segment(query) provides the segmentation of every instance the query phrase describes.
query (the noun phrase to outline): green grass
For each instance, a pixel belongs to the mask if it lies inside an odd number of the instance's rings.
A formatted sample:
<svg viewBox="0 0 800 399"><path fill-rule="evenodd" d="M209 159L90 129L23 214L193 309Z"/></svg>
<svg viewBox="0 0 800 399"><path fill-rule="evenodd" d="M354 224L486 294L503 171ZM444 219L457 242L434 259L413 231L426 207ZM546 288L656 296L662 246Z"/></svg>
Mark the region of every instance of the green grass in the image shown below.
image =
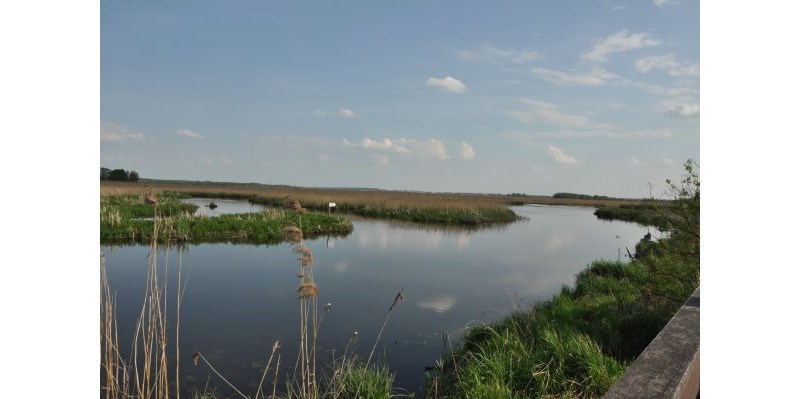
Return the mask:
<svg viewBox="0 0 800 399"><path fill-rule="evenodd" d="M625 369L659 332L699 283L699 257L689 256L681 250L686 244L677 236L657 242L642 239L650 244L636 247L647 248L647 253L640 253L630 262L595 261L576 276L574 287L565 287L549 301L540 302L527 311L514 313L496 322L474 327L465 334L461 345L441 358L442 369L430 378L425 392L429 398L483 398L601 397L621 375Z"/></svg>
<svg viewBox="0 0 800 399"><path fill-rule="evenodd" d="M595 210L594 214L597 218L605 220L617 220L633 222L648 226L655 226L661 228L665 228L669 226L668 207L659 207L652 205L622 205L620 206L613 206L601 207Z"/></svg>
<svg viewBox="0 0 800 399"><path fill-rule="evenodd" d="M154 214L153 206L146 204L144 195L120 195L118 196L101 196L101 218L117 215L122 218L152 218ZM158 210L163 215L179 215L185 213L193 214L199 207L197 205L182 202L180 199L189 198L189 195L171 194L163 194L158 196Z"/></svg>
<svg viewBox="0 0 800 399"><path fill-rule="evenodd" d="M154 207L143 203L143 198L134 196L119 196L101 197L101 212L100 235L101 243L115 243L126 242L149 243L153 235L153 220L154 214L161 225L157 233L159 242L175 241L196 243L205 242L268 243L283 242L283 228L288 222L302 227L304 236L311 238L322 235L346 235L353 231L353 223L344 217L315 213L306 213L301 215L293 211L269 210L258 213L223 215L216 217L194 216L193 212L197 209L196 205L182 203L176 195L167 195L158 197L159 205Z"/></svg>
<svg viewBox="0 0 800 399"><path fill-rule="evenodd" d="M354 357L343 360L342 364L336 366L331 375L327 377L327 381L322 398L356 399L361 398L388 399L399 396L393 393L394 376L385 364L366 365L360 358Z"/></svg>

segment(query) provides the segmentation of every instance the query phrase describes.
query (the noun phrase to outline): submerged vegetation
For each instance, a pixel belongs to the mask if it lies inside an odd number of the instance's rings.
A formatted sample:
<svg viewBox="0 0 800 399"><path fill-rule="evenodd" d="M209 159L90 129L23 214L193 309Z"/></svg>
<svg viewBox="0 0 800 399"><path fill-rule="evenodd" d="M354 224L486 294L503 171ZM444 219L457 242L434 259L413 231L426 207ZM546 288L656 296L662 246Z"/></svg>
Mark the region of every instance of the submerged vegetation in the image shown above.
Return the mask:
<svg viewBox="0 0 800 399"><path fill-rule="evenodd" d="M700 228L699 224L700 196L699 177L691 160L686 165L686 176L679 184L668 181L675 203L667 222L667 236L656 242L649 233L640 241L630 262L595 261L576 276L574 287L565 287L549 301L539 303L528 310L515 313L497 322L475 327L466 332L462 344L441 357L439 370L429 377L425 393L427 398L488 398L601 397L656 335L699 284L700 258Z"/></svg>

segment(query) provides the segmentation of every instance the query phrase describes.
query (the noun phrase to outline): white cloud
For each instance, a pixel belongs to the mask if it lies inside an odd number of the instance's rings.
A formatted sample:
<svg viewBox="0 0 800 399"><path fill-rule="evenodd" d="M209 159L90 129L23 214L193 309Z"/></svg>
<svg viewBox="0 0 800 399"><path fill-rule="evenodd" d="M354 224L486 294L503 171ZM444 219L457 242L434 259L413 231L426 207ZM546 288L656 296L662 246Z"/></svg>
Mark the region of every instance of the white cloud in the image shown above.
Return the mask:
<svg viewBox="0 0 800 399"><path fill-rule="evenodd" d="M612 124L593 122L587 116L567 113L559 111L557 105L547 102L529 99L520 99L518 101L529 106L528 110L520 111L511 111L507 113L523 122L530 123L539 122L558 127L585 129L616 129L617 127Z"/></svg>
<svg viewBox="0 0 800 399"><path fill-rule="evenodd" d="M474 159L475 155L475 153L474 149L472 145L464 142L461 142L460 147L460 154L462 159L468 161Z"/></svg>
<svg viewBox="0 0 800 399"><path fill-rule="evenodd" d="M468 89L461 81L450 76L446 76L445 78L428 78L425 82L427 86L434 87L447 91L455 93L463 93Z"/></svg>
<svg viewBox="0 0 800 399"><path fill-rule="evenodd" d="M233 161L229 158L225 156L221 156L219 159L221 165L225 166L229 166L233 165Z"/></svg>
<svg viewBox="0 0 800 399"><path fill-rule="evenodd" d="M636 158L629 158L626 162L638 166L643 165L643 162L640 160Z"/></svg>
<svg viewBox="0 0 800 399"><path fill-rule="evenodd" d="M664 114L667 116L678 119L696 119L700 117L700 105L697 103L683 103L674 105Z"/></svg>
<svg viewBox="0 0 800 399"><path fill-rule="evenodd" d="M401 138L394 140L388 138L384 138L380 140L374 140L370 138L363 138L360 143L354 143L344 138L343 142L347 147L359 148L370 151L393 153L407 158L421 160L446 160L450 159L443 142L437 139L422 140ZM385 161L388 162L388 157Z"/></svg>
<svg viewBox="0 0 800 399"><path fill-rule="evenodd" d="M595 62L606 62L609 55L622 52L648 47L658 46L662 43L646 33L638 33L628 34L628 30L623 30L604 39L597 40L590 49L583 53L580 57L584 60Z"/></svg>
<svg viewBox="0 0 800 399"><path fill-rule="evenodd" d="M587 130L568 130L536 131L532 132L518 131L509 131L500 133L498 136L503 139L522 142L531 142L536 143L539 139L546 138L556 138L560 139L604 137L618 139L634 139L657 138L666 139L674 135L671 129L667 128L660 129L620 130L597 130L593 129Z"/></svg>
<svg viewBox="0 0 800 399"><path fill-rule="evenodd" d="M600 67L595 67L587 72L566 72L538 67L535 67L530 70L539 78L554 84L564 86L570 85L587 86L601 86L620 79L619 76Z"/></svg>
<svg viewBox="0 0 800 399"><path fill-rule="evenodd" d="M561 149L557 147L552 145L547 145L547 151L550 156L555 162L570 165L574 165L578 164L578 160L572 156L568 154Z"/></svg>
<svg viewBox="0 0 800 399"><path fill-rule="evenodd" d="M675 60L674 55L671 53L659 56L651 56L642 58L636 61L635 66L636 70L642 73L646 73L655 69L666 70L671 76L682 77L694 77L699 76L699 64L682 64Z"/></svg>
<svg viewBox="0 0 800 399"><path fill-rule="evenodd" d="M609 108L616 110L622 110L626 108L626 105L623 103L617 102L613 102L608 104L609 106Z"/></svg>
<svg viewBox="0 0 800 399"><path fill-rule="evenodd" d="M680 3L680 0L653 0L653 4L661 8L668 5L675 5Z"/></svg>
<svg viewBox="0 0 800 399"><path fill-rule="evenodd" d="M498 48L491 45L484 45L476 50L462 50L458 52L458 56L465 60L472 61L495 62L509 62L515 64L522 64L536 60L541 57L537 52L529 50L503 49Z"/></svg>
<svg viewBox="0 0 800 399"><path fill-rule="evenodd" d="M341 108L337 113L329 112L321 110L316 110L314 113L315 116L324 117L333 116L337 115L343 118L349 119L357 117L354 111L348 108Z"/></svg>
<svg viewBox="0 0 800 399"><path fill-rule="evenodd" d="M188 129L180 129L176 131L176 134L180 136L195 139L200 139L204 137L204 136L198 133L192 131Z"/></svg>
<svg viewBox="0 0 800 399"><path fill-rule="evenodd" d="M141 133L135 132L123 126L116 124L107 122L103 122L101 125L100 137L102 141L120 142L131 141L140 142L144 140L144 135Z"/></svg>
<svg viewBox="0 0 800 399"><path fill-rule="evenodd" d="M663 158L659 160L661 164L667 166L671 166L675 165L675 161L671 159L667 158Z"/></svg>

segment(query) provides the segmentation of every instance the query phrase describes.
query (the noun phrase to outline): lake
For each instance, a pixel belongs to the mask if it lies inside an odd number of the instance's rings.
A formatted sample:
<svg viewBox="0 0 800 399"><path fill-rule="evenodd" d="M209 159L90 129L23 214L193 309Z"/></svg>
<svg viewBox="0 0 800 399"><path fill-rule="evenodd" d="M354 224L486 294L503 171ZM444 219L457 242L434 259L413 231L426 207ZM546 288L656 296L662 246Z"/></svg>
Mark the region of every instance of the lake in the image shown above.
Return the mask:
<svg viewBox="0 0 800 399"><path fill-rule="evenodd" d="M393 311L376 352L396 375L395 385L409 391L418 391L424 382L424 367L433 366L445 348L443 337L447 333L455 346L463 330L473 324L496 320L516 309L553 296L564 284L571 285L575 274L595 259L618 260L644 236L648 228L633 223L600 221L593 214L594 208L528 205L511 208L526 220L507 225L476 229L448 228L353 217L354 232L345 238L324 237L306 241L314 256L314 275L320 291L318 298L321 307L330 302L330 311L324 312L318 344L320 364L329 361L335 352L340 355L355 330L359 337L351 349L367 357L398 290L403 289L405 300ZM296 290L299 265L289 243L274 245L203 244L184 247L180 252L186 289L181 312L181 383L186 393L208 386L228 394L225 384L204 365L192 366L191 354L198 350L230 381L250 395L254 393L274 341L281 340L281 366L287 368L278 384L280 388L296 359L299 330L299 309ZM120 344L129 348L136 317L140 312L150 246L102 246L111 287L116 293ZM174 306L178 248L158 252L158 265L167 268L169 297ZM214 213L258 211L245 201L214 200L219 206ZM208 213L207 199L192 199ZM170 309L167 317L174 324L174 308Z"/></svg>

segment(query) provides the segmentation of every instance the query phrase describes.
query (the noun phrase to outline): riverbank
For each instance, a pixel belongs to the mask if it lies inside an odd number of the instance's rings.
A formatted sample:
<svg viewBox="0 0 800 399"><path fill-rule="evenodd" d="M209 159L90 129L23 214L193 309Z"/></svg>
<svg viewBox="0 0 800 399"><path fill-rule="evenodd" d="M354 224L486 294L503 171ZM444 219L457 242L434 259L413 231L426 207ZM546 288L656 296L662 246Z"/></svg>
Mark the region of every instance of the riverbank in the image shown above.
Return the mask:
<svg viewBox="0 0 800 399"><path fill-rule="evenodd" d="M461 344L441 356L439 369L428 376L425 397L429 399L487 397L600 397L607 391L673 316L700 283L700 195L699 176L690 161L685 166L687 173L680 185L667 181L676 201L664 223L667 236L657 241L648 232L637 245L629 262L596 260L576 276L574 286L565 288L550 300L539 303L525 311L515 313L495 322L471 328L465 335Z"/></svg>
<svg viewBox="0 0 800 399"><path fill-rule="evenodd" d="M542 302L527 310L515 313L495 322L471 328L465 335L460 345L442 356L440 363L441 369L431 374L425 393L428 398L515 397L601 397L659 332L699 283L699 258L683 256L680 242L672 238L659 241L644 238L637 247L635 258L629 262L595 261L576 276L574 287L565 287L549 301Z"/></svg>

